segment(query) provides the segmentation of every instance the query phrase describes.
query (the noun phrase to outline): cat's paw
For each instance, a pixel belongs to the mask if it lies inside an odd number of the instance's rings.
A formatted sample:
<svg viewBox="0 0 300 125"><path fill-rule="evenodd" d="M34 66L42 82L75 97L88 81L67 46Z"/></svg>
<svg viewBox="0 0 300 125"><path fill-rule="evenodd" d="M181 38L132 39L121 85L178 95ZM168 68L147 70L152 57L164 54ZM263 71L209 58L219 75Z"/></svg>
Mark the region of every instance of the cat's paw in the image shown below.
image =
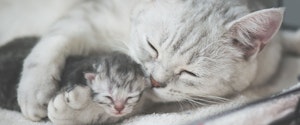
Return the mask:
<svg viewBox="0 0 300 125"><path fill-rule="evenodd" d="M43 64L39 62L34 63L33 58L37 58L35 56L31 56L29 59L25 60L24 66L23 70L18 89L17 90L17 97L18 103L24 116L29 119L33 121L39 121L47 116L47 106L49 101L55 93L57 89L57 80L59 77L59 68L54 68L57 67L54 63L48 64Z"/></svg>
<svg viewBox="0 0 300 125"><path fill-rule="evenodd" d="M30 78L27 79L23 79L20 84L18 90L18 102L20 106L22 112L25 117L33 121L39 121L47 116L47 106L49 101L56 90L56 85L55 87L54 83L42 84L44 85L39 84L40 79L36 81L35 82L36 78L31 78L35 80L30 80Z"/></svg>

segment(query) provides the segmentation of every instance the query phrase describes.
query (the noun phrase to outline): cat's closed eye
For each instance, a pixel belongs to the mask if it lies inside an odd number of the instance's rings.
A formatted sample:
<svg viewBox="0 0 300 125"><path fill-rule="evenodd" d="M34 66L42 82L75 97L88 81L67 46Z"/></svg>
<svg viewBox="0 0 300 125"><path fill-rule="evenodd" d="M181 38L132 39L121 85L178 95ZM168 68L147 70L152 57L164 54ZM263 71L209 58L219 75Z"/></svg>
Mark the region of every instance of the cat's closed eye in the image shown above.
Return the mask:
<svg viewBox="0 0 300 125"><path fill-rule="evenodd" d="M113 98L110 96L103 96L108 99L112 102L113 102Z"/></svg>
<svg viewBox="0 0 300 125"><path fill-rule="evenodd" d="M196 74L190 71L186 70L181 70L179 74L179 75L183 75L181 74L185 73L189 75L194 77L198 77Z"/></svg>
<svg viewBox="0 0 300 125"><path fill-rule="evenodd" d="M159 54L157 49L153 46L153 43L152 45L148 38L147 37L147 42L151 49L155 52L155 56L153 57L157 58Z"/></svg>

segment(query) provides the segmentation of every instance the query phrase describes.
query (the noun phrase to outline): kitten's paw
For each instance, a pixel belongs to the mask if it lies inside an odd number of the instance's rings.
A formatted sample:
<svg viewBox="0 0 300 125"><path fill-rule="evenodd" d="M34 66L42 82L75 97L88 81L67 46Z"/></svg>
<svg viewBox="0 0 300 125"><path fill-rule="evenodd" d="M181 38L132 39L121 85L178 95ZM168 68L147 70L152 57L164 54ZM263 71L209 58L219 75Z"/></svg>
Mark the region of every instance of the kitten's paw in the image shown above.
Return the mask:
<svg viewBox="0 0 300 125"><path fill-rule="evenodd" d="M59 74L56 72L50 72L54 70L50 70L42 66L38 66L32 65L31 68L25 69L21 78L18 89L17 90L17 95L18 105L19 103L23 116L33 121L39 121L47 116L47 106L49 101L52 97L56 90L56 83L55 78L53 74ZM30 67L30 65L24 65Z"/></svg>
<svg viewBox="0 0 300 125"><path fill-rule="evenodd" d="M76 111L74 110L69 109L69 108L66 102L65 103L65 98L64 93L62 93L58 95L51 100L50 101L48 107L48 118L56 125L65 125L69 124L71 125L73 120L71 119L74 119L76 114Z"/></svg>
<svg viewBox="0 0 300 125"><path fill-rule="evenodd" d="M48 117L54 124L59 125L64 125L68 124L72 125L82 123L81 118L79 118L81 113L83 113L91 100L90 97L90 88L86 87L77 86L72 90L68 92L63 92L59 94L50 101L48 107Z"/></svg>
<svg viewBox="0 0 300 125"><path fill-rule="evenodd" d="M91 99L90 96L91 98L91 91L89 87L85 86L84 87L82 86L76 86L75 88L70 91L66 91L64 94L67 105L70 105L68 106L74 109L80 109L86 106Z"/></svg>

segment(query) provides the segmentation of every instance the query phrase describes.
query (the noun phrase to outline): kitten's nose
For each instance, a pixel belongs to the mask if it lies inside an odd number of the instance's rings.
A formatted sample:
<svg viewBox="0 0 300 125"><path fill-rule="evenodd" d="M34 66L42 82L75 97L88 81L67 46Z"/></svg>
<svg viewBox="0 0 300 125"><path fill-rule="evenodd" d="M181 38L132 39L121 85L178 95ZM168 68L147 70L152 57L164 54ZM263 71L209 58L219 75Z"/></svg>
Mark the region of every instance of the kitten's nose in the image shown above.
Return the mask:
<svg viewBox="0 0 300 125"><path fill-rule="evenodd" d="M119 112L120 112L125 108L124 104L118 103L114 105L114 108Z"/></svg>
<svg viewBox="0 0 300 125"><path fill-rule="evenodd" d="M155 80L152 76L153 75L150 75L150 79L152 87L159 88L167 86L164 84L162 84Z"/></svg>

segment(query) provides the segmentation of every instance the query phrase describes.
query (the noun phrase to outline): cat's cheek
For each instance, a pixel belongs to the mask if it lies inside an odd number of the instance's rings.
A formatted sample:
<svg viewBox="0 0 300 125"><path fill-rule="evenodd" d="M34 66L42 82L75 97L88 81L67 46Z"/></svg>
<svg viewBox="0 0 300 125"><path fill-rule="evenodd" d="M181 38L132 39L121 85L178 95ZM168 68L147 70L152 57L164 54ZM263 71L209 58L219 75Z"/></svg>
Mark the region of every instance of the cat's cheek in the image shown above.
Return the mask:
<svg viewBox="0 0 300 125"><path fill-rule="evenodd" d="M152 70L152 65L154 65L150 62L144 62L143 65L144 69L146 73L146 74L150 74L152 72L151 68Z"/></svg>

